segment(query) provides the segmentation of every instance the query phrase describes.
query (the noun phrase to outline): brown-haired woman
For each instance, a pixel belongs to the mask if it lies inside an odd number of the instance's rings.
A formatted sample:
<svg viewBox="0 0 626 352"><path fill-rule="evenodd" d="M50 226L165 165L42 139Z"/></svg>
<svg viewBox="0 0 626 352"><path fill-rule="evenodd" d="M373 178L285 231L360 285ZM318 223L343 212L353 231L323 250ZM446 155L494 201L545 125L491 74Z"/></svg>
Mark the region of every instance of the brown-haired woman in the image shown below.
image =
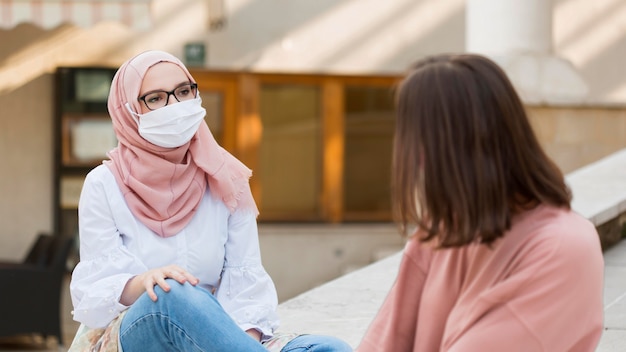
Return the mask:
<svg viewBox="0 0 626 352"><path fill-rule="evenodd" d="M570 209L571 195L561 172L542 150L530 125L523 105L506 75L493 61L479 55L463 54L431 57L418 62L400 84L397 94L397 118L393 170L395 209L404 234L411 228L417 229L408 240L396 282L358 348L358 352L377 351L594 351L601 335L603 323L603 259L597 233L593 225Z"/></svg>

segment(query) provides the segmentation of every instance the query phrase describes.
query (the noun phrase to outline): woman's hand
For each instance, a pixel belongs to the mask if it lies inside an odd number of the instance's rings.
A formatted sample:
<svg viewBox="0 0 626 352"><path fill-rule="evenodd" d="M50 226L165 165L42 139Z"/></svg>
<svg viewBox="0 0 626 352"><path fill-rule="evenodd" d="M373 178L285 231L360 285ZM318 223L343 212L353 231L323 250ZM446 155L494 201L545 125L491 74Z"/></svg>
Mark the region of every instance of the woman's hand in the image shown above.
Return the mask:
<svg viewBox="0 0 626 352"><path fill-rule="evenodd" d="M141 294L145 291L153 301L158 300L153 288L157 285L162 288L165 292L169 292L170 287L165 280L168 278L174 279L181 284L188 282L195 286L199 281L196 277L177 265L166 266L150 270L131 278L127 283L120 299L120 303L128 306L135 302Z"/></svg>
<svg viewBox="0 0 626 352"><path fill-rule="evenodd" d="M250 329L246 330L246 333L251 336L255 340L260 342L261 338L261 332L253 328L254 329Z"/></svg>

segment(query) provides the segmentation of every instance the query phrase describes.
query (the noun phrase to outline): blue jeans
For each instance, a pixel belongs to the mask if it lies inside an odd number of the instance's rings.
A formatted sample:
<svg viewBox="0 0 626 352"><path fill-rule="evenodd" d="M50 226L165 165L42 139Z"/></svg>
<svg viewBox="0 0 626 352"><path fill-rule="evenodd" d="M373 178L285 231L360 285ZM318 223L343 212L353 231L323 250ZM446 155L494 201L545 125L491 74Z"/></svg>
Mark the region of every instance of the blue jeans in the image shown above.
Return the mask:
<svg viewBox="0 0 626 352"><path fill-rule="evenodd" d="M167 279L171 289L167 294L158 285L154 288L159 300L153 302L145 292L129 309L122 321L120 329L120 342L124 352L145 351L218 351L233 352L237 351L254 352L268 352L261 344L246 333L232 320L212 294L203 289L197 288L187 283L182 285L173 280ZM292 340L283 348L281 352L345 352L352 351L351 347L335 337L315 335L302 335Z"/></svg>

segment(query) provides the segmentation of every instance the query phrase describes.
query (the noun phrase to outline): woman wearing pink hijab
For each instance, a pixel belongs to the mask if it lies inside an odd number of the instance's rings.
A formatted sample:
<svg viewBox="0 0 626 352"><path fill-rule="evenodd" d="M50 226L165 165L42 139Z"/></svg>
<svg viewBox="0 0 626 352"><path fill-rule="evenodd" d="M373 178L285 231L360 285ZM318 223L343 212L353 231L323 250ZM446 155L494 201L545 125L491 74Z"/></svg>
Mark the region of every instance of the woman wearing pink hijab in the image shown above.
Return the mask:
<svg viewBox="0 0 626 352"><path fill-rule="evenodd" d="M204 120L205 111L201 104L197 84L180 60L163 51L147 51L132 58L119 68L113 80L108 101L108 108L119 143L108 155L110 159L91 171L86 177L79 204L80 261L74 270L70 286L75 320L82 323L70 350L128 351L352 351L342 340L324 336L287 334L275 335L279 322L276 315L277 297L274 285L261 263L256 217L259 213L247 183L252 171L217 144Z"/></svg>

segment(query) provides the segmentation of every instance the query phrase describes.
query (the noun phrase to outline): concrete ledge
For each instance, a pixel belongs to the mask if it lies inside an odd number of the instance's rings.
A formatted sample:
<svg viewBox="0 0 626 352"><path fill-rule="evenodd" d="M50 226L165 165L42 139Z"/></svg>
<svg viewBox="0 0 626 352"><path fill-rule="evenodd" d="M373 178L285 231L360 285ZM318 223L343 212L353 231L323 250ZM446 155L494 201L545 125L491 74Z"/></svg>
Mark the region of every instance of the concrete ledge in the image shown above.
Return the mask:
<svg viewBox="0 0 626 352"><path fill-rule="evenodd" d="M317 287L279 305L278 312L281 319L281 331L319 334L336 336L342 338L352 346L356 348L371 321L377 312L396 278L397 272L402 256L400 251L391 256Z"/></svg>
<svg viewBox="0 0 626 352"><path fill-rule="evenodd" d="M626 148L608 156L598 161L572 172L566 176L566 181L571 188L573 193L572 208L592 222L598 230L603 250L607 249L621 240L624 225L626 209Z"/></svg>
<svg viewBox="0 0 626 352"><path fill-rule="evenodd" d="M573 194L572 208L591 221L594 225L599 226L617 217L626 211L626 148L600 160L581 168L566 175L566 181L572 190Z"/></svg>

